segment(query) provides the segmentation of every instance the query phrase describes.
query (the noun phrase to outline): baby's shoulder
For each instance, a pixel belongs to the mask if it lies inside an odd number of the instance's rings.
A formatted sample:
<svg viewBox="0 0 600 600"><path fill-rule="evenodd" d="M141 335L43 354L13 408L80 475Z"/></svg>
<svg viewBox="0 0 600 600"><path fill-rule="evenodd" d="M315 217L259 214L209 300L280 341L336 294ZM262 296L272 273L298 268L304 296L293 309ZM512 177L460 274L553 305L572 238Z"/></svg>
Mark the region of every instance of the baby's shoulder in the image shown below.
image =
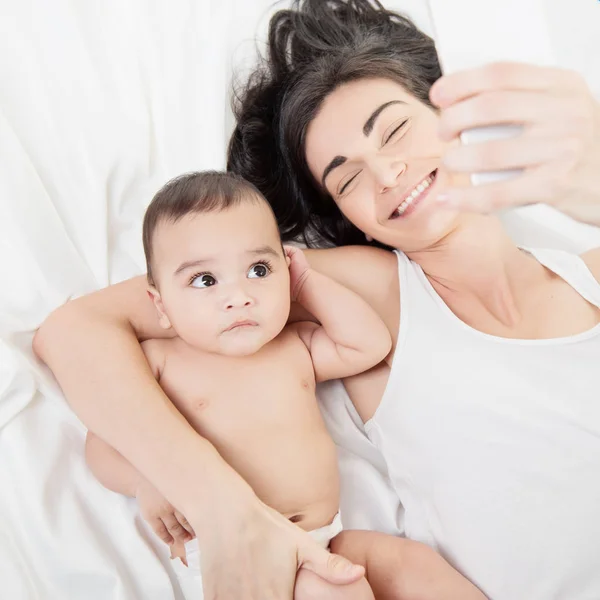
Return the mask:
<svg viewBox="0 0 600 600"><path fill-rule="evenodd" d="M176 352L177 344L177 338L165 338L161 339L149 339L142 342L141 346L147 361L156 379L160 380L165 368L168 357Z"/></svg>
<svg viewBox="0 0 600 600"><path fill-rule="evenodd" d="M313 330L319 327L317 323L306 321L300 321L288 324L274 341L278 344L277 350L279 355L287 357L303 358L309 360L312 365L312 360L307 342L307 334L312 333Z"/></svg>
<svg viewBox="0 0 600 600"><path fill-rule="evenodd" d="M296 321L286 325L274 341L284 346L287 346L291 348L295 347L298 343L302 343L300 334L307 321Z"/></svg>

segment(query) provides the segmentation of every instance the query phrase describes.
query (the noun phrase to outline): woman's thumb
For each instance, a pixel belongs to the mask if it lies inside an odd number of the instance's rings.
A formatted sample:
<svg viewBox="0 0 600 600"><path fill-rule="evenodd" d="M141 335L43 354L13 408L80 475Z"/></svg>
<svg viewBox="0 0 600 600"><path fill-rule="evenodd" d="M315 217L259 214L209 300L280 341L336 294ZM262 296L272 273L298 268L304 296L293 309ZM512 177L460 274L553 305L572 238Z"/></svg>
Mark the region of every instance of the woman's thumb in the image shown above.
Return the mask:
<svg viewBox="0 0 600 600"><path fill-rule="evenodd" d="M342 585L351 583L358 580L364 575L365 571L363 567L352 563L344 557L329 553L314 542L310 545L298 550L299 554L299 567L307 569L313 572L322 578L333 584L338 584Z"/></svg>

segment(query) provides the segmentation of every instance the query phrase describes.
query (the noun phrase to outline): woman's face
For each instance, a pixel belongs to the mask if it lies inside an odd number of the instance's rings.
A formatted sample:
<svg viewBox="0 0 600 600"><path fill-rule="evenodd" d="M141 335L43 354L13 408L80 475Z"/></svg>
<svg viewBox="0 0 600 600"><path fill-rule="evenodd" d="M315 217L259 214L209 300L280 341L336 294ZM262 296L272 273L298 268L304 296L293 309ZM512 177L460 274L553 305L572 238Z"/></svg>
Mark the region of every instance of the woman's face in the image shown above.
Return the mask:
<svg viewBox="0 0 600 600"><path fill-rule="evenodd" d="M317 116L308 127L306 141L306 158L312 174L334 200L344 215L364 233L385 244L410 252L430 248L454 230L462 218L456 211L440 208L435 201L435 196L449 184L448 176L440 166L445 144L439 140L437 132L438 118L435 111L407 93L401 85L389 79L365 79L342 85L326 98Z"/></svg>

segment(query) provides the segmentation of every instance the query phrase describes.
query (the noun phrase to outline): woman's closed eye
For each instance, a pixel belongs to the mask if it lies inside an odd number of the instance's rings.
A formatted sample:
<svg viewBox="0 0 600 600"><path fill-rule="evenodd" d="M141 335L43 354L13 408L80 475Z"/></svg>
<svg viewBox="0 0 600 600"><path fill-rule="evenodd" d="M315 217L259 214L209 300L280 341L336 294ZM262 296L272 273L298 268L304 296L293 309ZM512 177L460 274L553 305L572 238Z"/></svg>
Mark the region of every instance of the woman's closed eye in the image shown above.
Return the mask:
<svg viewBox="0 0 600 600"><path fill-rule="evenodd" d="M338 191L337 194L338 197L343 196L344 192L348 191L351 184L356 181L357 177L360 175L361 171L359 171L351 175L349 179L342 180L340 184L341 186Z"/></svg>
<svg viewBox="0 0 600 600"><path fill-rule="evenodd" d="M217 280L213 275L209 273L198 273L190 278L189 285L192 287L200 289L211 287L217 284Z"/></svg>
<svg viewBox="0 0 600 600"><path fill-rule="evenodd" d="M271 264L267 261L262 261L252 265L248 272L248 278L264 278L268 276L272 271Z"/></svg>
<svg viewBox="0 0 600 600"><path fill-rule="evenodd" d="M399 137L398 134L404 131L405 127L409 120L408 118L405 118L399 122L397 121L390 126L385 132L383 137L382 146L384 146L391 141L393 141Z"/></svg>

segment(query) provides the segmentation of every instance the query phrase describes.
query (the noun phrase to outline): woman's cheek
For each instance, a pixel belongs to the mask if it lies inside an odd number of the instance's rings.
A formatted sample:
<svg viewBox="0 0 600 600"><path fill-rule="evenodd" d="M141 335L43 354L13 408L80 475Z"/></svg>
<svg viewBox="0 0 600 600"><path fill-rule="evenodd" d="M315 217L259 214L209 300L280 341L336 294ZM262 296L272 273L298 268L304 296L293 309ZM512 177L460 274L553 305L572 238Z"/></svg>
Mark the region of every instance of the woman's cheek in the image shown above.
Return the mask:
<svg viewBox="0 0 600 600"><path fill-rule="evenodd" d="M376 209L375 198L365 189L358 186L350 195L342 200L338 205L343 215L354 225L363 231L367 232L373 229L377 224L375 215Z"/></svg>

